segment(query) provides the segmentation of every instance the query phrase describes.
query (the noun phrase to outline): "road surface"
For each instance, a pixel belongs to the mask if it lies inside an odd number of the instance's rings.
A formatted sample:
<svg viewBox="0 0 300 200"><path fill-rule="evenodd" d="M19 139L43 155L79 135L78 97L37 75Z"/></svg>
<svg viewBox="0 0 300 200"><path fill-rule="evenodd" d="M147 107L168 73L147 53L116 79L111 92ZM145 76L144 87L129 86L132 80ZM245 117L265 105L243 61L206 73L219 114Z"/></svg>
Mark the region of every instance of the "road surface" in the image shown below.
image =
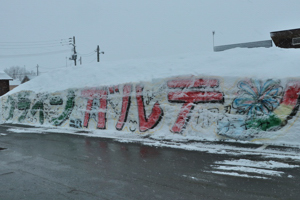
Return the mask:
<svg viewBox="0 0 300 200"><path fill-rule="evenodd" d="M56 199L109 199L114 200L125 199L131 200L136 199L155 199L190 200L223 199L237 200L258 199L299 199L300 195L299 185L300 177L300 167L277 169L272 170L280 170L280 175L273 175L260 176L248 173L254 177L242 177L227 175L236 172L228 171L223 174L212 173L221 169L216 170L216 163L231 160L238 160L242 159L263 162L273 160L275 158L267 158L260 155L235 155L217 154L168 148L152 147L134 143L122 143L107 139L57 133L38 134L34 133L16 133L7 131L8 126L2 125L0 129L0 199ZM290 165L300 165L299 161L287 158L283 158L276 161Z"/></svg>

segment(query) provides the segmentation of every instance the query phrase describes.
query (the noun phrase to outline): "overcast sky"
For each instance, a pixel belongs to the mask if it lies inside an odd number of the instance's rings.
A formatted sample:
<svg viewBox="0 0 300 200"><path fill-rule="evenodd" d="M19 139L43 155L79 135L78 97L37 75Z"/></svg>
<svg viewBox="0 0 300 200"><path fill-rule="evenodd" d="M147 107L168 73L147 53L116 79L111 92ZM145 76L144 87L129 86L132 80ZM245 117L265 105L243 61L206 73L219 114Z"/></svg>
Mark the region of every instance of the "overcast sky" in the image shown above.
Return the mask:
<svg viewBox="0 0 300 200"><path fill-rule="evenodd" d="M35 0L1 0L0 13L0 69L12 66L20 66L35 70L38 63L42 72L46 72L52 69L66 67L66 63L68 67L75 62L65 59L71 56L71 45L60 45L67 43L67 38L76 36L76 50L82 58L83 64L96 62L95 50L98 44L105 54L101 56L101 61L109 61L144 58L204 51L212 51L212 31L216 31L215 38L215 45L270 39L270 31L299 28L300 10L300 0L150 0ZM24 56L24 54L35 54L35 56ZM37 55L43 52L47 55ZM57 53L52 55L49 51ZM58 51L68 50L62 53Z"/></svg>

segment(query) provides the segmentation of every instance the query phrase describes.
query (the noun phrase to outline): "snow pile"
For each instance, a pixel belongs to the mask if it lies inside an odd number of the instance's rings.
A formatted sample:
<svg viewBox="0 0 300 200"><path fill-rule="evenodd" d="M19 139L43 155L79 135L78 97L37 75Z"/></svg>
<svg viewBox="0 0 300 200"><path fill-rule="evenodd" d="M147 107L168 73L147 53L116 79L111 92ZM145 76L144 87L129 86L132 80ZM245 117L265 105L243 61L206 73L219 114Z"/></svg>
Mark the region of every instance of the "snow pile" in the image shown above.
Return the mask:
<svg viewBox="0 0 300 200"><path fill-rule="evenodd" d="M266 49L234 49L229 51L214 53L199 53L147 60L132 60L120 62L101 63L96 65L86 65L68 68L43 75L16 88L1 98L3 122L21 123L48 126L72 127L78 129L99 129L139 134L155 139L200 140L232 139L256 142L300 145L300 137L296 134L299 129L298 111L299 107L298 96L300 92L300 74L298 70L298 56L296 50L285 50L274 48Z"/></svg>
<svg viewBox="0 0 300 200"><path fill-rule="evenodd" d="M142 81L149 82L155 79L176 76L189 75L200 76L204 75L209 76L223 76L267 78L282 78L300 76L299 67L299 52L296 50L288 50L275 48L264 48L248 49L238 48L221 52L202 52L158 58L139 60L129 60L114 62L103 62L95 64L90 64L78 65L75 67L58 70L40 76L31 81L21 85L8 94L15 93L24 90L30 90L36 92L52 92L64 90L71 88L96 87L103 86L116 85L122 83L138 82Z"/></svg>

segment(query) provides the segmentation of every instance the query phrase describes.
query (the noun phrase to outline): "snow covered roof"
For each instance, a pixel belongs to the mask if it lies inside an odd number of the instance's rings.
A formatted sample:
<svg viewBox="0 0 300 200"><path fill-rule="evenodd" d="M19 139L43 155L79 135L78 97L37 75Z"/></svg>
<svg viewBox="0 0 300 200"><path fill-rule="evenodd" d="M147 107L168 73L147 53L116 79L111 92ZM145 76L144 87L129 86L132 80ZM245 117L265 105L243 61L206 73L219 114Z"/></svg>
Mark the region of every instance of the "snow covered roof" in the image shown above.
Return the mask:
<svg viewBox="0 0 300 200"><path fill-rule="evenodd" d="M21 83L21 81L17 79L13 79L15 80L10 80L9 84L10 82L10 85L20 85Z"/></svg>
<svg viewBox="0 0 300 200"><path fill-rule="evenodd" d="M38 76L32 75L26 75L21 82L21 84L22 84L28 81L33 79L34 78Z"/></svg>
<svg viewBox="0 0 300 200"><path fill-rule="evenodd" d="M0 71L0 80L14 80L12 78L3 71Z"/></svg>

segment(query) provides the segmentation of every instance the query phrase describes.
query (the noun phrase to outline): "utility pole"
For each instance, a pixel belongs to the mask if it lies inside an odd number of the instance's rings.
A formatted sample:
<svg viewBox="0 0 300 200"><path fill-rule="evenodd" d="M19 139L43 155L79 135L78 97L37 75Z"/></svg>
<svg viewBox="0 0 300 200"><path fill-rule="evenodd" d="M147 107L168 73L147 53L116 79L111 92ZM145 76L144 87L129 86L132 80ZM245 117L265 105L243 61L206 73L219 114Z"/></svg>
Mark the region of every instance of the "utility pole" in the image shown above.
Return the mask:
<svg viewBox="0 0 300 200"><path fill-rule="evenodd" d="M74 54L74 63L76 67L77 52L76 51L75 39L75 36L73 36L73 42L74 52L73 56Z"/></svg>
<svg viewBox="0 0 300 200"><path fill-rule="evenodd" d="M213 39L213 51L214 49L214 45L215 47L214 43L214 39L215 31L212 31Z"/></svg>
<svg viewBox="0 0 300 200"><path fill-rule="evenodd" d="M100 54L104 54L103 50L101 53L100 50L99 45L97 45L97 51L96 49L97 53L97 62L100 62Z"/></svg>
<svg viewBox="0 0 300 200"><path fill-rule="evenodd" d="M39 65L37 64L36 68L37 66L37 77L39 74L39 69L38 71Z"/></svg>
<svg viewBox="0 0 300 200"><path fill-rule="evenodd" d="M82 65L82 57L80 57L79 62L80 60L80 65Z"/></svg>
<svg viewBox="0 0 300 200"><path fill-rule="evenodd" d="M68 59L70 60L74 60L75 67L76 65L77 55L75 41L75 36L73 36L73 41L72 40L72 38L69 38L71 41L68 42L72 42L74 43L68 43L73 46L73 54L71 58Z"/></svg>

